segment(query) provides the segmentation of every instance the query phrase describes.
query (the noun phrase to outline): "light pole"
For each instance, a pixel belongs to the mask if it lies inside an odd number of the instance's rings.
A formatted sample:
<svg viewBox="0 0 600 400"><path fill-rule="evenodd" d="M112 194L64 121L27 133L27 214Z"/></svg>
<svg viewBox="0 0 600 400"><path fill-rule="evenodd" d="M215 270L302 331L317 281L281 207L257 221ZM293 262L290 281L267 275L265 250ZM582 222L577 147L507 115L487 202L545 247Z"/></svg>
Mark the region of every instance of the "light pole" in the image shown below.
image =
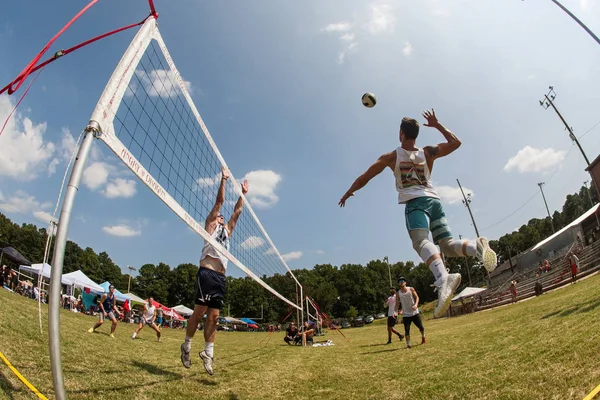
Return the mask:
<svg viewBox="0 0 600 400"><path fill-rule="evenodd" d="M391 270L391 269L388 258L386 255L383 259L383 261L387 264L388 268L388 272L389 276L390 287L392 287Z"/></svg>
<svg viewBox="0 0 600 400"><path fill-rule="evenodd" d="M539 182L538 185L542 194L543 199L546 207L548 216L550 219L553 233L555 233L555 230L552 218L550 214L549 209L547 204L542 186L546 183L544 182Z"/></svg>
<svg viewBox="0 0 600 400"><path fill-rule="evenodd" d="M131 272L129 274L128 287L128 291L126 292L130 293L130 288L131 276ZM128 268L130 271L136 271L136 268L132 267L133 266L128 265Z"/></svg>
<svg viewBox="0 0 600 400"><path fill-rule="evenodd" d="M480 237L479 232L474 219L471 209L470 210L471 196L473 194L469 193L470 194L466 195L465 194L459 180L457 178L457 182L463 196L463 204L465 204L467 208L469 213L476 233L476 237L478 238ZM484 268L487 274L488 279L488 283L491 285L491 278L488 270Z"/></svg>

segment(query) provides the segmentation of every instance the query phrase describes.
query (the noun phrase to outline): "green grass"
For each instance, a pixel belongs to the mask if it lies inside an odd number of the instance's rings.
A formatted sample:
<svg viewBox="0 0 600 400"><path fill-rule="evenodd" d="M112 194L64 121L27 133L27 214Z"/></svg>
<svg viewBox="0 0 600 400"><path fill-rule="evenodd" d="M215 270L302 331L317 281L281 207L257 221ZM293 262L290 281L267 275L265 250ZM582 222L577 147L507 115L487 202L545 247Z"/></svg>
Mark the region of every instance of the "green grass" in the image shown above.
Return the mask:
<svg viewBox="0 0 600 400"><path fill-rule="evenodd" d="M384 345L387 339L384 321L378 321L368 326L343 330L350 344L339 333L330 331L318 339L332 339L336 346L309 348L285 345L282 333L274 333L266 342L267 333L239 333L221 332L217 333L215 374L212 378L205 373L196 353L203 347L202 331L194 339L194 365L188 370L182 367L179 358L179 346L185 335L183 330L163 330L163 342L157 343L151 330L145 327L136 341L130 339L134 325L119 323L115 339L110 339L108 323L102 326L99 333L91 334L85 332L97 319L68 312L61 312L63 364L68 399L176 399L180 398L245 399L284 398L371 399L582 399L600 383L599 353L600 347L600 275L528 301L492 310L445 320L424 320L428 343L406 351L405 344L396 339L392 345ZM40 335L37 317L37 302L0 290L0 349L16 368L39 390L49 398L53 397L47 334ZM2 362L0 369L0 398L19 399L35 398ZM418 331L413 327L413 344L418 342ZM48 309L43 308L45 330Z"/></svg>

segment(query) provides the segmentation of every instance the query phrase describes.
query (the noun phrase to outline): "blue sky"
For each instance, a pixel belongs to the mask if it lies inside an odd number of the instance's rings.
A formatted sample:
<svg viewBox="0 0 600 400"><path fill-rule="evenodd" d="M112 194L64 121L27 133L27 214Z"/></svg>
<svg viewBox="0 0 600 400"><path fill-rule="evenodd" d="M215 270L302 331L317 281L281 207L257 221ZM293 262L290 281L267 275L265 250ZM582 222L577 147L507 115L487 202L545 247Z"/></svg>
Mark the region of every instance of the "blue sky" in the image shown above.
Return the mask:
<svg viewBox="0 0 600 400"><path fill-rule="evenodd" d="M439 0L408 1L250 2L157 1L159 29L183 78L190 83L192 97L235 178L249 174L256 213L291 268L311 268L316 263L364 263L387 255L391 261L418 260L405 232L403 206L398 205L391 171L384 172L340 209L336 203L356 177L382 154L397 147L399 122L403 116L421 117L423 109L434 107L440 120L464 142L459 151L435 165L433 179L442 195L453 232L468 237L475 236L468 214L459 197L456 179L473 195L473 211L481 233L493 240L546 213L537 183L542 181L551 212L562 206L566 195L575 191L588 179L581 154L572 144L558 117L537 103L552 84L557 94L556 104L572 126L591 160L599 154L600 54L600 47L551 1L517 1L466 0L449 3ZM74 140L86 125L104 86L136 31L128 31L96 43L51 64L39 76L0 139L0 209L15 221L47 225ZM109 152L104 143L97 140L76 203L69 238L98 252L107 251L122 268L163 261L173 265L198 261L202 242ZM0 15L0 50L5 56L0 64L0 83L7 84L85 3L61 0L49 4L29 1L3 3ZM143 19L148 12L145 1L103 0L93 7L62 36L46 56L98 34ZM600 0L564 0L564 4L600 35ZM24 88L12 97L0 96L0 124L4 121ZM443 139L437 131L422 127L419 144L435 144ZM379 104L371 110L361 106L360 97L367 90L376 94ZM510 217L498 223L537 193L536 197ZM241 275L234 266L230 273Z"/></svg>

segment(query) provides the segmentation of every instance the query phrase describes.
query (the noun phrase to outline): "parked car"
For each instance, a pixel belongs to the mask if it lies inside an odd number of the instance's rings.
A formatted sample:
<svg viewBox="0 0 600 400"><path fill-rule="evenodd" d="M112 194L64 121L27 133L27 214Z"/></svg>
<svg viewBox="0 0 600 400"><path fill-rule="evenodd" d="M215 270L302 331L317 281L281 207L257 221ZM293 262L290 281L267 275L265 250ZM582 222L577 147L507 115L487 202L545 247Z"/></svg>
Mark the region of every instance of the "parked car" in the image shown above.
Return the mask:
<svg viewBox="0 0 600 400"><path fill-rule="evenodd" d="M364 318L365 323L368 324L372 323L374 321L374 317L371 315L369 315Z"/></svg>
<svg viewBox="0 0 600 400"><path fill-rule="evenodd" d="M375 319L381 319L386 318L386 314L384 313L380 313L376 315Z"/></svg>
<svg viewBox="0 0 600 400"><path fill-rule="evenodd" d="M356 327L360 327L364 326L365 322L363 317L361 316L357 316L352 322L352 326Z"/></svg>
<svg viewBox="0 0 600 400"><path fill-rule="evenodd" d="M347 328L351 327L351 325L347 320L343 320L341 326L343 328Z"/></svg>

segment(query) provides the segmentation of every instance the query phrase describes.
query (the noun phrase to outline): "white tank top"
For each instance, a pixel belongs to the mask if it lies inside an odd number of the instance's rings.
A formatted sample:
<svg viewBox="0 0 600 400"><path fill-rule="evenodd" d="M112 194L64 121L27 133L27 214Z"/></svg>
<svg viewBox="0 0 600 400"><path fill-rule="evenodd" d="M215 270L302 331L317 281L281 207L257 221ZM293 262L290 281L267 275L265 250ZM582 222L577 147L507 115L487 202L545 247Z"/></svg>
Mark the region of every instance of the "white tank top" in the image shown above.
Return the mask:
<svg viewBox="0 0 600 400"><path fill-rule="evenodd" d="M430 174L423 149L419 149L416 151L408 151L399 146L396 150L396 162L394 172L398 194L398 200L399 204L403 204L414 198L423 197L427 197L440 198L430 182Z"/></svg>
<svg viewBox="0 0 600 400"><path fill-rule="evenodd" d="M147 303L147 309L144 315L144 318L149 321L150 320L153 318L156 308L155 306L149 305Z"/></svg>
<svg viewBox="0 0 600 400"><path fill-rule="evenodd" d="M220 260L223 267L226 271L227 267L228 259L224 256L219 253L209 242L205 241L202 251L200 262L207 256ZM229 240L228 232L224 225L218 224L215 230L211 236L214 240L220 244L227 250L229 250L230 238Z"/></svg>
<svg viewBox="0 0 600 400"><path fill-rule="evenodd" d="M388 297L388 317L394 315L395 309L396 299L396 295L395 295Z"/></svg>
<svg viewBox="0 0 600 400"><path fill-rule="evenodd" d="M419 313L417 309L416 311L412 308L415 304L414 299L411 291L411 287L406 286L407 292L403 294L402 290L399 290L398 293L400 300L400 304L402 308L404 317L408 317L413 316Z"/></svg>

